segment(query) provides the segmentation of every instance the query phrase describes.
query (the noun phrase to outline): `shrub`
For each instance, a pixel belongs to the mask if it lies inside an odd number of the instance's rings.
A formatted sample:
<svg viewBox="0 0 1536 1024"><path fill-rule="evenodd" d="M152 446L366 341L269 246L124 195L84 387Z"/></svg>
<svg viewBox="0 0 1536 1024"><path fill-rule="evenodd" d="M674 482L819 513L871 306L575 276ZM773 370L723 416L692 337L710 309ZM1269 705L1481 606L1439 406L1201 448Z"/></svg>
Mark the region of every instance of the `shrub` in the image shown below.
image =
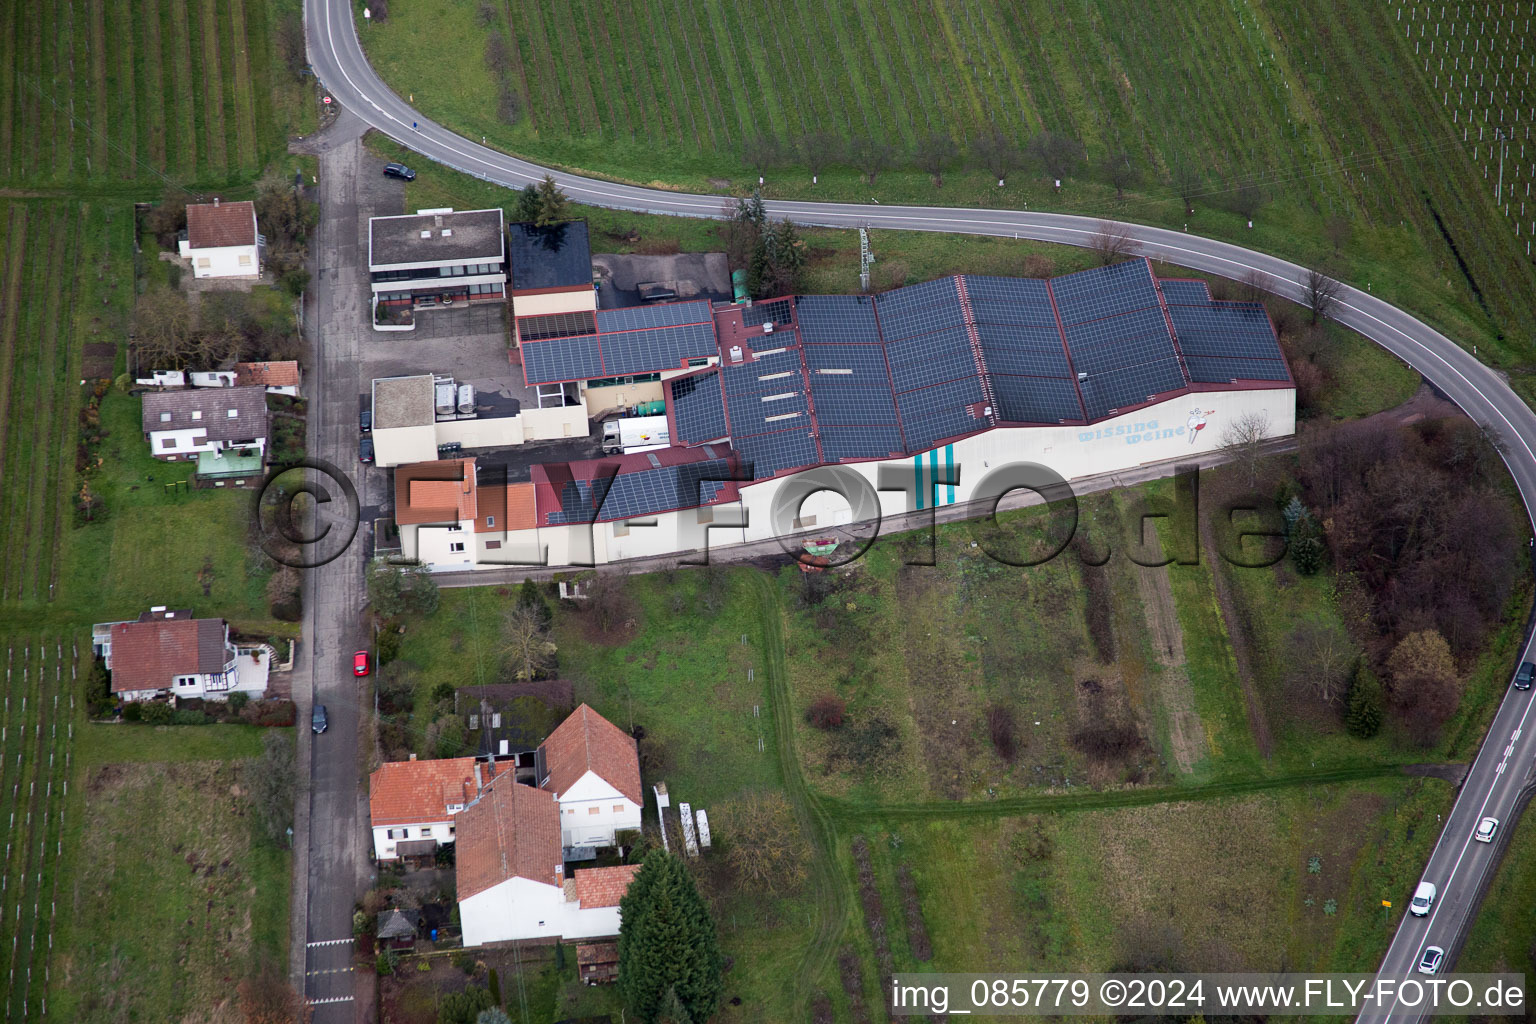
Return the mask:
<svg viewBox="0 0 1536 1024"><path fill-rule="evenodd" d="M237 715L250 703L250 696L247 692L238 691L230 694L226 702L230 712Z"/></svg>
<svg viewBox="0 0 1536 1024"><path fill-rule="evenodd" d="M435 684L431 692L431 699L433 703L445 700L451 701L454 697L455 691L453 684L446 682L440 682Z"/></svg>
<svg viewBox="0 0 1536 1024"><path fill-rule="evenodd" d="M177 709L172 713L171 724L178 725L208 725L212 720L206 713L200 710L184 709Z"/></svg>
<svg viewBox="0 0 1536 1024"><path fill-rule="evenodd" d="M1348 694L1345 721L1346 728L1350 735L1364 739L1370 738L1378 732L1383 719L1385 696L1378 678L1362 661L1356 668Z"/></svg>
<svg viewBox="0 0 1536 1024"><path fill-rule="evenodd" d="M1006 763L1013 764L1018 758L1018 745L1017 728L1011 709L996 704L986 710L986 720L991 741L998 754Z"/></svg>
<svg viewBox="0 0 1536 1024"><path fill-rule="evenodd" d="M122 714L124 720L130 722L137 722L142 720L143 705L138 702L129 702L124 707Z"/></svg>
<svg viewBox="0 0 1536 1024"><path fill-rule="evenodd" d="M808 708L805 714L807 722L818 729L829 730L840 728L843 724L846 712L846 703L841 697L829 693L818 697Z"/></svg>
<svg viewBox="0 0 1536 1024"><path fill-rule="evenodd" d="M377 644L377 654L378 662L381 666L391 663L398 658L401 646L401 635L397 629L387 628L378 633Z"/></svg>
<svg viewBox="0 0 1536 1024"><path fill-rule="evenodd" d="M468 951L460 950L451 955L450 961L455 968L459 969L467 975L473 975L475 968L475 962L473 957Z"/></svg>
<svg viewBox="0 0 1536 1024"><path fill-rule="evenodd" d="M397 971L400 961L400 954L395 950L389 949L378 953L375 964L376 973L380 976L391 976Z"/></svg>
<svg viewBox="0 0 1536 1024"><path fill-rule="evenodd" d="M148 702L141 705L141 720L146 723L158 725L169 724L175 715L175 711L168 703L160 702Z"/></svg>

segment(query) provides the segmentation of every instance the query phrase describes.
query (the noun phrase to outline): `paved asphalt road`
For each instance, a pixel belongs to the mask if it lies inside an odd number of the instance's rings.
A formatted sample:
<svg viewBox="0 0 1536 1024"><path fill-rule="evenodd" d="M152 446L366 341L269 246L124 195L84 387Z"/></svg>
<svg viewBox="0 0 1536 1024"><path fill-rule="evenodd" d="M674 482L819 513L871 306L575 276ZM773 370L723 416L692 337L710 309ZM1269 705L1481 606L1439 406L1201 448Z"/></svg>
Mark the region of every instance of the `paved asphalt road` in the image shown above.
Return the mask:
<svg viewBox="0 0 1536 1024"><path fill-rule="evenodd" d="M493 182L517 187L551 173L573 200L592 205L650 213L703 217L720 216L728 197L683 194L610 183L549 170L473 143L424 118L381 82L362 53L348 0L305 0L305 19L311 65L334 100L375 128L427 158ZM1426 877L1440 888L1440 903L1428 920L1410 919L1399 928L1381 970L1396 977L1410 972L1424 945L1433 942L1454 953L1475 908L1482 881L1496 863L1499 847L1467 843L1474 821L1484 813L1499 817L1512 829L1516 792L1536 761L1536 731L1527 720L1535 691L1508 695L1431 858ZM1362 290L1344 287L1334 317L1404 359L1504 443L1506 461L1528 509L1536 508L1536 417L1497 374L1433 328ZM1009 236L1083 246L1099 229L1095 219L1056 214L974 209L771 201L768 214L808 225L932 231ZM1303 268L1280 259L1222 242L1155 227L1125 225L1147 256L1234 280L1256 271L1271 278L1269 290L1288 299L1301 300ZM1394 902L1404 906L1410 893L1406 890Z"/></svg>

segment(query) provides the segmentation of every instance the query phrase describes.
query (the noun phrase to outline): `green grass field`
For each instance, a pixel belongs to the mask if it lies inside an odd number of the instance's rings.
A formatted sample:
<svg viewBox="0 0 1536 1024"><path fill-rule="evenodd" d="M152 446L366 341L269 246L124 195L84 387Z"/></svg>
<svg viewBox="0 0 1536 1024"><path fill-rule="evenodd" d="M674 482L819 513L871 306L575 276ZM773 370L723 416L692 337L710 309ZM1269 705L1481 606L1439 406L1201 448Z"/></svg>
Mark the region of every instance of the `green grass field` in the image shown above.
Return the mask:
<svg viewBox="0 0 1536 1024"><path fill-rule="evenodd" d="M279 20L300 10L298 0L241 0L216 4L206 0L166 0L130 5L94 0L82 3L48 0L8 8L0 18L0 66L6 69L0 84L0 186L20 190L66 186L142 199L156 198L163 188L162 174L179 185L216 186L251 180L285 147L286 133L305 123L304 91L281 66L276 40Z"/></svg>
<svg viewBox="0 0 1536 1024"><path fill-rule="evenodd" d="M1536 221L1525 201L1536 162L1512 148L1505 169L1506 212L1494 202L1492 123L1528 120L1529 84L1511 72L1525 14L1485 17L1461 6L1448 12L1425 2L1339 7L1314 0L1181 4L1152 16L1124 0L1079 0L1011 6L987 0L953 0L914 7L847 0L815 5L792 0L717 0L692 9L668 0L571 6L543 0L419 0L395 7L388 22L363 27L364 46L384 79L433 118L520 155L620 180L736 192L757 179L742 155L748 138L766 132L791 145L813 132L882 139L904 152L930 131L948 131L961 146L994 127L1021 144L1041 128L1082 138L1088 158L1057 193L1040 169L1016 170L1003 190L986 170L952 171L938 189L906 159L870 187L853 167L828 167L814 188L802 159L767 171L769 195L1013 207L1108 215L1212 234L1308 263L1335 261L1347 279L1428 318L1485 357L1516 369L1536 358L1530 342L1536 273L1527 249ZM1119 151L1128 153L1140 177L1121 198L1095 169ZM1249 231L1232 207L1237 188L1257 183L1268 200ZM1198 172L1196 214L1187 217L1171 183L1184 163ZM493 75L482 56L492 32L503 39L505 71ZM1445 52L1470 31L1480 36L1474 53ZM515 124L500 115L503 89L517 100ZM1324 229L1338 217L1348 241Z"/></svg>

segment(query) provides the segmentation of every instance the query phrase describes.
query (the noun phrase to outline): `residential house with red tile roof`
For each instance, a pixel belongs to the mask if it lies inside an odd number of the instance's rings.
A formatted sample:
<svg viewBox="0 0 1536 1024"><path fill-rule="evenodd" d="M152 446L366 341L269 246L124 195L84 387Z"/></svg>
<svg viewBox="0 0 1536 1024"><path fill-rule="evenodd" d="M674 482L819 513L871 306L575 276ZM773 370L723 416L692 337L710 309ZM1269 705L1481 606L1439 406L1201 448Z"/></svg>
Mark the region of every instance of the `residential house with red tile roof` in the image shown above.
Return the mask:
<svg viewBox="0 0 1536 1024"><path fill-rule="evenodd" d="M568 880L564 870L559 806L552 792L517 784L511 773L504 773L457 816L457 892L464 946L469 947L491 943L543 938L568 940L617 936L619 928L619 904L637 865L575 870Z"/></svg>
<svg viewBox="0 0 1536 1024"><path fill-rule="evenodd" d="M480 484L474 457L402 465L395 470L395 520L400 531L402 556L420 561L433 569L465 569L481 565L507 564L510 553L502 549L507 534L534 528L534 495L532 482L505 482L503 471L493 483Z"/></svg>
<svg viewBox="0 0 1536 1024"><path fill-rule="evenodd" d="M272 652L268 646L242 648L231 642L228 624L223 619L197 619L191 611L156 607L136 620L97 624L93 629L93 649L103 658L110 675L111 692L122 701L142 701L164 696L224 700L235 691L259 698L266 690Z"/></svg>
<svg viewBox="0 0 1536 1024"><path fill-rule="evenodd" d="M539 787L554 794L559 804L562 845L569 847L614 845L617 831L640 829L643 802L636 740L583 703L549 736L535 754Z"/></svg>
<svg viewBox="0 0 1536 1024"><path fill-rule="evenodd" d="M261 272L261 251L265 243L258 230L254 204L250 201L223 203L216 199L210 204L194 204L187 207L188 226L184 237L179 240L179 256L190 261L196 278L229 277L258 277Z"/></svg>
<svg viewBox="0 0 1536 1024"><path fill-rule="evenodd" d="M264 388L268 394L298 395L301 382L301 370L298 360L284 360L280 361L236 362L232 368L239 386L259 386Z"/></svg>
<svg viewBox="0 0 1536 1024"><path fill-rule="evenodd" d="M369 798L375 857L381 861L435 854L438 847L456 841L456 816L477 799L496 773L496 765L469 757L421 760L384 762L370 777Z"/></svg>

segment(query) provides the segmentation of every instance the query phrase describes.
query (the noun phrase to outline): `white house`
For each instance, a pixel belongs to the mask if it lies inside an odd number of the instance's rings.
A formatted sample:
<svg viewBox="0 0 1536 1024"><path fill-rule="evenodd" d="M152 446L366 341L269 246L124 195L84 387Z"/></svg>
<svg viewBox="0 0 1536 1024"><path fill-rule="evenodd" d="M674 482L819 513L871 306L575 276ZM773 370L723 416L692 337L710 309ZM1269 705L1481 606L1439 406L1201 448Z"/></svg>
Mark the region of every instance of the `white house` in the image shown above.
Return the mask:
<svg viewBox="0 0 1536 1024"><path fill-rule="evenodd" d="M469 947L488 943L539 938L583 939L618 935L620 919L619 903L638 865L576 870L572 879L565 878L561 846L559 808L552 793L516 783L510 773L501 776L474 802L459 813L456 858L457 893L464 946Z"/></svg>
<svg viewBox="0 0 1536 1024"><path fill-rule="evenodd" d="M195 278L230 277L258 277L261 271L261 251L264 240L258 231L254 204L250 201L222 203L216 198L212 204L188 205L186 237L179 240L179 255L191 261Z"/></svg>
<svg viewBox="0 0 1536 1024"><path fill-rule="evenodd" d="M195 619L190 612L156 607L135 621L96 624L93 630L93 645L111 674L111 691L124 701L148 700L163 696L224 700L235 691L259 698L265 691L273 650L264 645L241 649L230 641L228 624L223 619Z"/></svg>
<svg viewBox="0 0 1536 1024"><path fill-rule="evenodd" d="M550 735L536 753L536 768L540 788L554 794L558 802L562 846L571 847L615 845L615 832L641 828L642 795L636 740L583 703Z"/></svg>
<svg viewBox="0 0 1536 1024"><path fill-rule="evenodd" d="M456 841L455 816L478 798L495 773L495 765L479 762L473 757L427 760L413 758L407 761L383 763L370 777L370 818L376 859L383 861L434 854L438 847Z"/></svg>
<svg viewBox="0 0 1536 1024"><path fill-rule="evenodd" d="M256 387L207 388L149 393L143 397L142 427L155 458L167 461L180 461L205 452L214 454L235 451L245 454L264 455L269 425L265 388Z"/></svg>

